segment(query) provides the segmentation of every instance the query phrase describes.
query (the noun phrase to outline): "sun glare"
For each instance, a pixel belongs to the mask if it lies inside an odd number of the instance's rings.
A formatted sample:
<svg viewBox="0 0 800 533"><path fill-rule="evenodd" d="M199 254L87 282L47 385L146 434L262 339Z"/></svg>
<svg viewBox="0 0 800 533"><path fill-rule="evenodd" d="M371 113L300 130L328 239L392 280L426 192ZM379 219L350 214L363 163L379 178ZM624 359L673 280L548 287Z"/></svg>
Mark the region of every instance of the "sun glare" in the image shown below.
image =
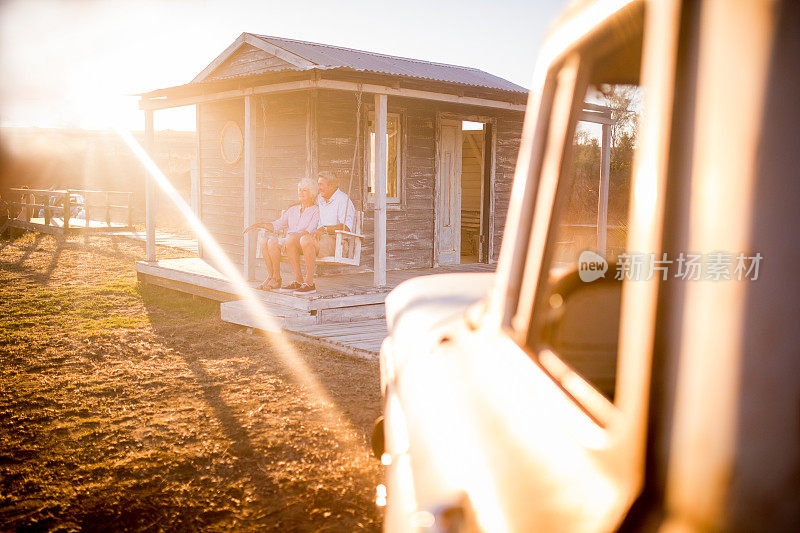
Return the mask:
<svg viewBox="0 0 800 533"><path fill-rule="evenodd" d="M267 309L227 255L158 166L130 132L121 128L115 128L117 133L145 168L149 176L167 197L173 202L196 235L202 245L204 253L208 254L218 268L230 281L247 306L248 310L258 325L258 329L265 332L280 332L280 328L274 317ZM331 431L338 440L352 451L367 452L367 445L355 438L356 432L332 401L324 388L316 378L295 348L283 334L274 336L277 346L277 353L282 361L303 386L309 390L313 401L317 403Z"/></svg>

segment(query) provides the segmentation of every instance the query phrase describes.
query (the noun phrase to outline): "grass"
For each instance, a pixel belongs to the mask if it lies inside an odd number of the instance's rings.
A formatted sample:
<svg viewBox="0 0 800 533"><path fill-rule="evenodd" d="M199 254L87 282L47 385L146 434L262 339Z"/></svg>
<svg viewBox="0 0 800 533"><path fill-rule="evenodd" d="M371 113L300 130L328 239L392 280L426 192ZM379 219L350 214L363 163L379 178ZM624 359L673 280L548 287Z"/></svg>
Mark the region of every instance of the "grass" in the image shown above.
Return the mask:
<svg viewBox="0 0 800 533"><path fill-rule="evenodd" d="M0 242L0 529L31 531L95 529L112 530L377 530L382 519L372 500L381 473L367 446L372 421L380 409L377 365L301 344L295 346L336 406L333 424L324 406L280 363L274 338L255 335L219 320L218 304L138 282L132 264L144 254L139 244L98 236L58 241L51 237L28 235L17 240ZM159 249L160 257L180 256L186 253Z"/></svg>
<svg viewBox="0 0 800 533"><path fill-rule="evenodd" d="M166 291L162 288L144 283L136 283L134 290L139 298L146 302L148 306L170 311L181 315L186 318L195 318L200 319L219 315L219 307L217 303L212 301L170 291Z"/></svg>

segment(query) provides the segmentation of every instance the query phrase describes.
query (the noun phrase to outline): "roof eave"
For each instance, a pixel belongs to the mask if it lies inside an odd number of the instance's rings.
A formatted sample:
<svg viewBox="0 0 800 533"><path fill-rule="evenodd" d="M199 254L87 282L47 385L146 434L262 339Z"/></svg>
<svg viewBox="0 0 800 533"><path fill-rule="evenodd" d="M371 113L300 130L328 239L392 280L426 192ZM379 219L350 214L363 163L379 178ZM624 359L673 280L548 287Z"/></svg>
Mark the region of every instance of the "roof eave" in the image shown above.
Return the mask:
<svg viewBox="0 0 800 533"><path fill-rule="evenodd" d="M232 89L241 89L285 81L287 75L298 74L290 77L296 79L309 79L314 77L316 73L326 73L341 72L374 76L391 80L408 80L420 82L429 82L440 87L447 87L454 90L443 90L427 89L431 92L446 94L451 94L455 91L467 89L519 98L528 96L528 89L515 91L486 86L448 81L415 76L409 76L367 71L342 67L334 68L316 68L304 70L285 69L277 71L195 82L153 90L135 95L145 99L181 97L204 94L212 94Z"/></svg>

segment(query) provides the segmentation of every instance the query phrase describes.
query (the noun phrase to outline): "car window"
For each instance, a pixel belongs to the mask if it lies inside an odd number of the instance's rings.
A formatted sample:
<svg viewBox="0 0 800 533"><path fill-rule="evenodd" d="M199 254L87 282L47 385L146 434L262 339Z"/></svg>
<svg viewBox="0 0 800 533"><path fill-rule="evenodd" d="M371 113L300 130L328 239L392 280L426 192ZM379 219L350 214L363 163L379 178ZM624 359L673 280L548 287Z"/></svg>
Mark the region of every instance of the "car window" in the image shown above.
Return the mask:
<svg viewBox="0 0 800 533"><path fill-rule="evenodd" d="M584 100L588 109L580 115L587 119L578 121L571 148L571 175L561 179L557 201L565 204L553 221L554 239L547 245L553 249L553 258L550 267L550 276L556 276L565 268L575 268L581 252L585 250L595 251L604 256L608 262L615 262L625 249L628 226L628 209L633 157L637 144L639 119L641 114L642 92L636 84L604 84L599 87L590 86Z"/></svg>
<svg viewBox="0 0 800 533"><path fill-rule="evenodd" d="M638 144L639 124L646 99L638 80L642 34L634 32L600 54L584 54L581 65L583 85L576 88L582 99L571 115L573 136L564 152L567 164L562 165L558 178L537 280L525 343L546 367L547 361L556 359L578 374L595 389L613 402L615 392L622 277L625 272L620 265L628 261L627 238L629 231L628 215L633 163Z"/></svg>

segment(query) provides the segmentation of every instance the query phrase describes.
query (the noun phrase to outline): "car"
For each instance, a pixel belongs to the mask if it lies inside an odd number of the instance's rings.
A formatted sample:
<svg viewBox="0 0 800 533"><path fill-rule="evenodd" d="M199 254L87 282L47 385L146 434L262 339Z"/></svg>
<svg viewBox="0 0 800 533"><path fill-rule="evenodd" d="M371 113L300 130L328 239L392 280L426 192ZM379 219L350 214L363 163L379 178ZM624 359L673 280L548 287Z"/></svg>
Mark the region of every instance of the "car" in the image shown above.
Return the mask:
<svg viewBox="0 0 800 533"><path fill-rule="evenodd" d="M572 5L544 43L536 68L496 273L443 274L412 279L398 286L385 300L389 333L379 353L385 414L376 426L374 445L386 471L378 496L385 509L385 531L795 531L800 521L800 284L798 278L800 211L800 3L789 1L753 2L591 1Z"/></svg>

